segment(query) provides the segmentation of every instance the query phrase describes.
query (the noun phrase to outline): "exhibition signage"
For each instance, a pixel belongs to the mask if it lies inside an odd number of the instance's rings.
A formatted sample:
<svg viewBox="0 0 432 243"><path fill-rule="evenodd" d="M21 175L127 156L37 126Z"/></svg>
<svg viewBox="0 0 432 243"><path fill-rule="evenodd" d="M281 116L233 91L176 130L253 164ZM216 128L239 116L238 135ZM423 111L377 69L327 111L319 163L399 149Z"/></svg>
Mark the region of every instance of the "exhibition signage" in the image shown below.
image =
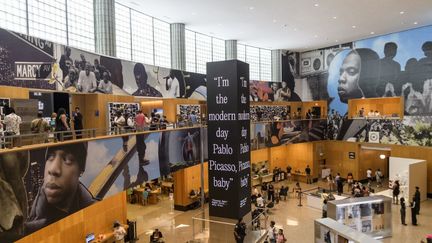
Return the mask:
<svg viewBox="0 0 432 243"><path fill-rule="evenodd" d="M208 156L210 211L210 216L214 216L226 218L237 219L245 215L250 212L251 208L250 150L249 78L249 65L243 62L235 60L207 63L207 76L208 136Z"/></svg>

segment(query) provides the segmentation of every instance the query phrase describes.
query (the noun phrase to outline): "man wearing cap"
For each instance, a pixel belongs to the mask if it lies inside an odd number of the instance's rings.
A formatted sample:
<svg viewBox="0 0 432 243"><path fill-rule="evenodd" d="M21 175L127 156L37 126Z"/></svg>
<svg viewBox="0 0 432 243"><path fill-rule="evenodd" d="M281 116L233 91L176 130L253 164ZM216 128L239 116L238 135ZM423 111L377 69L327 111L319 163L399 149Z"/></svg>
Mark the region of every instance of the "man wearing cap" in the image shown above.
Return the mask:
<svg viewBox="0 0 432 243"><path fill-rule="evenodd" d="M84 185L80 183L79 179L85 169L87 153L87 143L76 143L72 144L52 147L47 148L45 159L44 181L34 201L28 218L25 224L26 228L26 233L30 233L40 229L56 221L80 210L92 204L96 201Z"/></svg>

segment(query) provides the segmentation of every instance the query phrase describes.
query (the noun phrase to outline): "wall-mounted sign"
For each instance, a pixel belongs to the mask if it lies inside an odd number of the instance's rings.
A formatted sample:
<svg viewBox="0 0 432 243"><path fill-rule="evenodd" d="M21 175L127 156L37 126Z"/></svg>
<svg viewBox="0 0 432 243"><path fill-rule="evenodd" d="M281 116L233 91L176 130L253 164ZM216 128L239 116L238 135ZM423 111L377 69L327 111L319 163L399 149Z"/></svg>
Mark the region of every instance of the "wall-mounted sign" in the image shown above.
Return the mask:
<svg viewBox="0 0 432 243"><path fill-rule="evenodd" d="M248 64L235 60L207 63L207 81L208 131L208 156L210 211L210 216L237 219L249 213L251 209L250 148L249 68Z"/></svg>
<svg viewBox="0 0 432 243"><path fill-rule="evenodd" d="M349 152L349 159L355 159L355 152Z"/></svg>

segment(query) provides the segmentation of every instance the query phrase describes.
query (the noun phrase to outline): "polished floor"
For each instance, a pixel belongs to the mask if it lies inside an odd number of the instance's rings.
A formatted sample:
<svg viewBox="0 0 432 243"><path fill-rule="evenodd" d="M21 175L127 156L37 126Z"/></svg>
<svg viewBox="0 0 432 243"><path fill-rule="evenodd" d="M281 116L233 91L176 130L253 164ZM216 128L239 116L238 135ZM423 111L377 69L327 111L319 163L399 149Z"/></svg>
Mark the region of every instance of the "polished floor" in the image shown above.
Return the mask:
<svg viewBox="0 0 432 243"><path fill-rule="evenodd" d="M198 232L202 224L199 220L192 220L192 217L200 218L203 210L199 209L184 212L178 211L173 209L173 201L166 196L162 196L161 200L158 204L145 206L128 204L128 218L137 220L137 232L140 238L138 242L148 242L151 233L156 227L162 232L166 242L184 243L192 240L195 231L195 239L206 238L206 231L200 235ZM288 242L314 242L314 219L321 218L321 211L307 206L298 207L298 199L290 198L286 201L282 201L270 210L268 220L274 220L277 227L283 229ZM421 213L418 217L419 226L411 226L410 212L407 212L407 220L408 226L401 225L398 205L392 205L393 236L382 240L383 243L389 243L410 242L417 243L424 239L427 234L432 234L432 199L421 203ZM310 185L302 184L303 191L318 186L325 186L325 183L320 182ZM232 232L227 232L227 242L232 242ZM282 182L277 185L279 186L283 184L292 187L293 183ZM195 242L208 242L205 239ZM303 201L303 205L307 204Z"/></svg>

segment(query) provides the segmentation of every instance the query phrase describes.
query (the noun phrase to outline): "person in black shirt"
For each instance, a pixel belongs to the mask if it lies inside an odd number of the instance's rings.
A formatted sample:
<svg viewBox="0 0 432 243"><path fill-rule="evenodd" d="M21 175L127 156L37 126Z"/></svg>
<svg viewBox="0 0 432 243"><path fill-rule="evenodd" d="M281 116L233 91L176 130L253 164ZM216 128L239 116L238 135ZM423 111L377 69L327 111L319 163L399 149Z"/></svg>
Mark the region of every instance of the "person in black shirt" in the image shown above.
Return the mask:
<svg viewBox="0 0 432 243"><path fill-rule="evenodd" d="M414 199L416 207L416 214L419 214L420 208L420 195L419 188L420 187L416 186L416 190L414 195Z"/></svg>
<svg viewBox="0 0 432 243"><path fill-rule="evenodd" d="M306 175L307 179L307 184L312 184L311 174L311 170L309 166L308 164L305 170Z"/></svg>
<svg viewBox="0 0 432 243"><path fill-rule="evenodd" d="M243 243L246 235L246 225L242 220L242 218L241 218L237 221L239 222L235 225L234 232L235 239L237 243Z"/></svg>
<svg viewBox="0 0 432 243"><path fill-rule="evenodd" d="M82 137L82 131L81 131L83 128L83 117L81 113L80 114L80 109L79 107L75 107L75 112L73 114L74 130L75 128L76 139L81 139Z"/></svg>
<svg viewBox="0 0 432 243"><path fill-rule="evenodd" d="M408 225L405 223L406 213L406 207L405 200L402 196L400 199L400 201L401 209L400 207L401 221L402 225L406 225L404 226Z"/></svg>
<svg viewBox="0 0 432 243"><path fill-rule="evenodd" d="M275 199L274 193L275 194L274 186L272 184L271 182L268 187L268 198L267 198L269 202L271 200L273 203Z"/></svg>
<svg viewBox="0 0 432 243"><path fill-rule="evenodd" d="M411 206L411 213L412 225L417 226L417 205L415 195L412 199L412 202L410 206Z"/></svg>
<svg viewBox="0 0 432 243"><path fill-rule="evenodd" d="M155 229L155 230L150 237L150 242L153 243L157 243L161 241L163 237L162 233L157 229Z"/></svg>

